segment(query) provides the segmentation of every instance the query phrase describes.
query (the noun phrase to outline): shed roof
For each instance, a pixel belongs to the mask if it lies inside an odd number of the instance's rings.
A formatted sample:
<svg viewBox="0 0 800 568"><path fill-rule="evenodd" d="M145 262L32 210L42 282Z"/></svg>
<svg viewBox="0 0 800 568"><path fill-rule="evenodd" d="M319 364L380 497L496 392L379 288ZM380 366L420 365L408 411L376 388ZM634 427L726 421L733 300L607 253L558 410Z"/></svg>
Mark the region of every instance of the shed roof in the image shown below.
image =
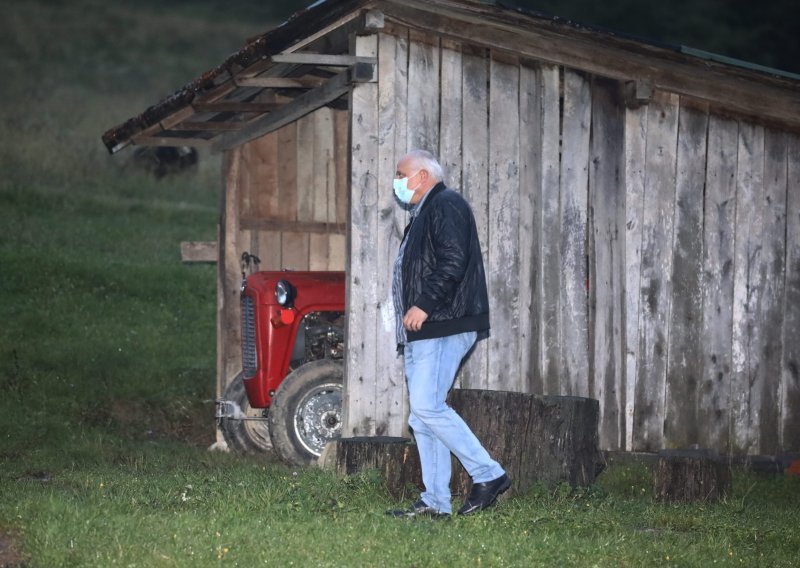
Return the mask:
<svg viewBox="0 0 800 568"><path fill-rule="evenodd" d="M230 148L282 126L323 105L347 106L343 98L352 82L372 80L374 60L349 56L349 34L383 27L383 19L438 35L519 54L523 57L569 66L621 80L642 81L650 85L720 103L736 110L800 128L800 76L684 47L656 42L593 27L498 2L478 2L466 0L319 0L277 27L248 41L243 48L160 102L102 134L103 143L112 154L130 144L211 146L215 151Z"/></svg>

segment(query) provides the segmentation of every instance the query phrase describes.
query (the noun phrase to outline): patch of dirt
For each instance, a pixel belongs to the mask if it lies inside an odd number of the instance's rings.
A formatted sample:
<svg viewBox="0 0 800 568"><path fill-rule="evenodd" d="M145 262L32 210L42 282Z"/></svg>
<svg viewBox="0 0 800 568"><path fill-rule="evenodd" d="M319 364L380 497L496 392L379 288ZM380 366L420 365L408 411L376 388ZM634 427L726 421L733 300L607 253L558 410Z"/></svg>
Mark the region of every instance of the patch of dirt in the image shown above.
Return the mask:
<svg viewBox="0 0 800 568"><path fill-rule="evenodd" d="M105 426L120 430L122 434L134 439L164 439L177 440L193 446L208 447L215 441L214 403L183 400L175 400L170 407L153 406L141 402L122 399L115 399L103 406L94 408L83 414L83 423L94 426Z"/></svg>
<svg viewBox="0 0 800 568"><path fill-rule="evenodd" d="M0 568L22 568L26 566L25 559L22 553L18 535L17 534L0 529Z"/></svg>

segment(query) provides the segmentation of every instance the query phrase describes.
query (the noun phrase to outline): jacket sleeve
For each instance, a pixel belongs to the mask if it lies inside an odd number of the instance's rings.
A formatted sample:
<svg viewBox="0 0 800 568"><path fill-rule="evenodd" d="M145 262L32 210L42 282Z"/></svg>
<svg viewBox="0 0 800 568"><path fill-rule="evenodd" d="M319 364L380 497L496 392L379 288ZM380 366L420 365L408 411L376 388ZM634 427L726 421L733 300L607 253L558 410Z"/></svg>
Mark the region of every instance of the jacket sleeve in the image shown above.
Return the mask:
<svg viewBox="0 0 800 568"><path fill-rule="evenodd" d="M459 284L465 276L469 259L471 224L471 214L466 204L447 200L435 212L429 235L430 242L433 252L433 262L424 275L421 292L415 303L417 307L429 314L452 299Z"/></svg>

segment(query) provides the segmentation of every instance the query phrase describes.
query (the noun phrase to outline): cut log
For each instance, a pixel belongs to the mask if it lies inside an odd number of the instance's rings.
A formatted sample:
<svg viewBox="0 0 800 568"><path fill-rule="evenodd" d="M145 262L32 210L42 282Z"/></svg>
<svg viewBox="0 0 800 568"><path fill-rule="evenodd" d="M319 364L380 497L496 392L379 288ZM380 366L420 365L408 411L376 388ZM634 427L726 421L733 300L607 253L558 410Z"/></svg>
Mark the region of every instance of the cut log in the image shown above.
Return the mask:
<svg viewBox="0 0 800 568"><path fill-rule="evenodd" d="M351 475L370 469L378 469L385 481L387 490L395 499L402 500L416 497L423 486L419 459L416 447L409 439L396 437L354 437L339 439L336 444L336 471L338 476Z"/></svg>
<svg viewBox="0 0 800 568"><path fill-rule="evenodd" d="M654 475L654 484L656 500L660 502L711 502L716 501L724 497L729 493L731 485L731 472L727 464L721 460L705 456L688 456L673 455L659 458Z"/></svg>
<svg viewBox="0 0 800 568"><path fill-rule="evenodd" d="M469 426L493 458L500 463L512 478L513 484L509 494L524 493L534 485L540 483L551 486L564 481L574 487L591 485L603 468L604 460L598 446L599 402L593 399L567 396L542 396L520 393L466 389L457 389L450 392L449 403ZM471 487L471 478L454 458L453 494L467 495Z"/></svg>
<svg viewBox="0 0 800 568"><path fill-rule="evenodd" d="M566 482L573 486L587 486L593 483L605 463L598 448L599 404L596 400L578 397L538 396L528 394L496 391L458 389L451 392L449 402L470 427L487 450L506 470L514 481L509 494L523 493L539 482L548 485ZM417 447L405 438L360 437L339 439L336 445L336 470L338 475L348 475L376 467L383 475L389 492L397 499L413 497L409 492L423 489ZM471 487L471 479L454 457L452 485L454 494L466 495Z"/></svg>

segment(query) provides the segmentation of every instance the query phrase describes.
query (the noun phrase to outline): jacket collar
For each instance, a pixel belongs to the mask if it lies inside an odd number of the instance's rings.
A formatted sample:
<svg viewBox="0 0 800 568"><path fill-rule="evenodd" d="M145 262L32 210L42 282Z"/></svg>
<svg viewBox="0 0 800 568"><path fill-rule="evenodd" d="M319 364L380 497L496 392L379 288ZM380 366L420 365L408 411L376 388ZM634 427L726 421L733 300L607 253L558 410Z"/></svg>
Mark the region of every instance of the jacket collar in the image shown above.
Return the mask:
<svg viewBox="0 0 800 568"><path fill-rule="evenodd" d="M434 197L446 189L446 185L442 182L438 182L424 197L419 210L417 213L417 216L426 208Z"/></svg>

